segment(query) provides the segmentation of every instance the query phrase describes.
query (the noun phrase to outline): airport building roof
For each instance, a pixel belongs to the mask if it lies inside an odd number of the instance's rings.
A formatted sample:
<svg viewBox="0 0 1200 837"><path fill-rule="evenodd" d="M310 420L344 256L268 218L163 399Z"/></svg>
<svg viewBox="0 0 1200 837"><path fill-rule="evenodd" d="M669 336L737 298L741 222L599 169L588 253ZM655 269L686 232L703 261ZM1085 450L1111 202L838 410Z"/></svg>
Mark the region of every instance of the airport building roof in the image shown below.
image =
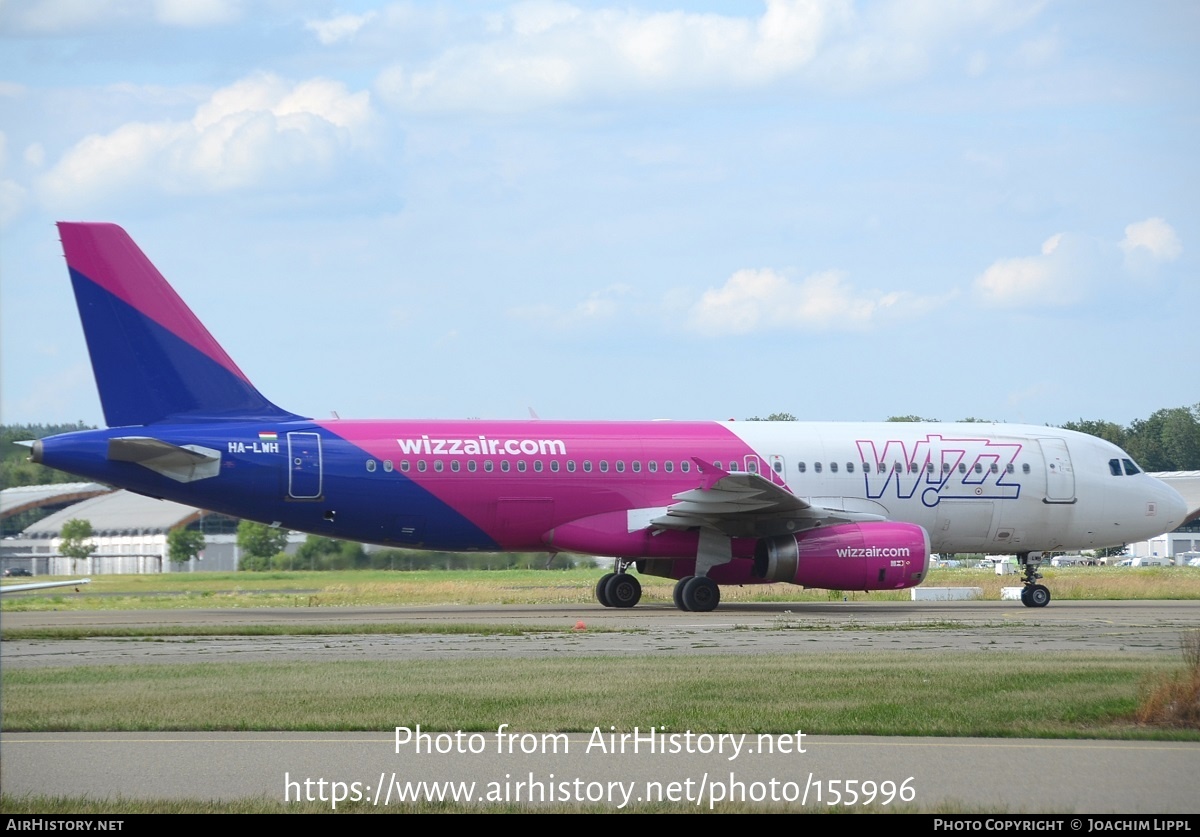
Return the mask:
<svg viewBox="0 0 1200 837"><path fill-rule="evenodd" d="M26 537L37 538L58 537L65 522L74 519L89 520L96 535L107 535L145 533L162 533L196 519L203 513L197 508L169 501L159 500L121 490L88 499L57 512L29 526L23 533Z"/></svg>
<svg viewBox="0 0 1200 837"><path fill-rule="evenodd" d="M37 507L82 501L95 496L112 492L112 488L92 481L29 486L21 486L0 490L0 518L5 518Z"/></svg>

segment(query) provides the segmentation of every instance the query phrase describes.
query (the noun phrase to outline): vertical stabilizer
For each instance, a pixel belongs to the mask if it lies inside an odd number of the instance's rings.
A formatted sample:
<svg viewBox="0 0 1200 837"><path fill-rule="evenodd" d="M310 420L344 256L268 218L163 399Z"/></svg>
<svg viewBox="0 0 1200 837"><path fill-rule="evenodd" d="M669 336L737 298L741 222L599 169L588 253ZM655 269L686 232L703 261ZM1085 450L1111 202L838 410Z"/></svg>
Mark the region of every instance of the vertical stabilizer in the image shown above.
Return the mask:
<svg viewBox="0 0 1200 837"><path fill-rule="evenodd" d="M173 420L191 421L264 418L274 421L298 418L262 396L122 228L113 224L60 222L58 226L107 424L111 427L149 424Z"/></svg>

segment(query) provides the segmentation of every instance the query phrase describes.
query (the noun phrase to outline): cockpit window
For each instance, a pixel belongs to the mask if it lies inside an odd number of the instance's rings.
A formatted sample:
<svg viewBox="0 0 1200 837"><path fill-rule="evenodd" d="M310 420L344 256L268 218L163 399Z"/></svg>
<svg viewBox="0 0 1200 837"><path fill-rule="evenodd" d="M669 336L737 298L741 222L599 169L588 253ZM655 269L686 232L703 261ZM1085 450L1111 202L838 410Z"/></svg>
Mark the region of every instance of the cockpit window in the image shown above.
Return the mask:
<svg viewBox="0 0 1200 837"><path fill-rule="evenodd" d="M1131 475L1141 473L1140 468L1131 460L1126 458L1122 460L1124 465L1125 475Z"/></svg>
<svg viewBox="0 0 1200 837"><path fill-rule="evenodd" d="M1120 461L1115 458L1108 461L1110 472L1113 476L1121 476L1122 474Z"/></svg>

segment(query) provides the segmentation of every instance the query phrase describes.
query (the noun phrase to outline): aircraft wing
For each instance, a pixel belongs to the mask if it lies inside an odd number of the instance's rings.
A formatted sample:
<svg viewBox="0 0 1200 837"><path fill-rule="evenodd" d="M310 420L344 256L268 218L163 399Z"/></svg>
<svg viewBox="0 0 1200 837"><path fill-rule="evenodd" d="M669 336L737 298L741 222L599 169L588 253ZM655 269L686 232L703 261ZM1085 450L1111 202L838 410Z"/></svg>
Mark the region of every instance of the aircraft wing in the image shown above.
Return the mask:
<svg viewBox="0 0 1200 837"><path fill-rule="evenodd" d="M692 458L706 479L700 487L673 495L675 502L649 521L651 526L661 529L688 529L699 528L717 531L731 537L761 537L793 533L826 524L888 520L886 509L873 502L854 498L801 498L759 474L747 472L729 472L697 458Z"/></svg>
<svg viewBox="0 0 1200 837"><path fill-rule="evenodd" d="M75 580L51 582L39 582L11 585L7 585L0 587L0 594L6 593L28 591L51 588L72 586L76 586L90 583L91 578L84 578Z"/></svg>

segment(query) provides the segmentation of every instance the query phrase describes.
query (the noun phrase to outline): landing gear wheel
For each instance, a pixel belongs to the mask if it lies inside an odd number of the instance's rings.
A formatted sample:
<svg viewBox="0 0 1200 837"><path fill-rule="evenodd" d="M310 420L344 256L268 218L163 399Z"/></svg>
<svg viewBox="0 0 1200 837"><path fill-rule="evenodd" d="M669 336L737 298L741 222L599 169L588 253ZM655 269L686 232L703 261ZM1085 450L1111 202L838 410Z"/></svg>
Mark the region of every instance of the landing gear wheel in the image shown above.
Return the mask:
<svg viewBox="0 0 1200 837"><path fill-rule="evenodd" d="M612 607L614 606L607 596L607 585L612 579L616 577L617 573L609 573L602 576L598 581L595 588L595 597L600 604L605 607Z"/></svg>
<svg viewBox="0 0 1200 837"><path fill-rule="evenodd" d="M639 602L642 592L640 583L635 576L625 573L615 573L607 582L604 589L605 597L610 606L618 608L631 608Z"/></svg>
<svg viewBox="0 0 1200 837"><path fill-rule="evenodd" d="M720 599L720 590L718 585L709 578L696 576L689 580L684 586L682 593L682 598L687 610L695 612L708 612L713 610L718 606Z"/></svg>
<svg viewBox="0 0 1200 837"><path fill-rule="evenodd" d="M1049 589L1043 585L1039 584L1035 584L1025 589L1023 593L1022 598L1024 604L1029 607L1039 608L1047 606L1051 599L1051 595Z"/></svg>
<svg viewBox="0 0 1200 837"><path fill-rule="evenodd" d="M676 608L681 611L687 612L689 609L684 602L683 593L684 588L689 581L694 577L692 576L686 576L678 581L674 587L673 592L673 598Z"/></svg>

